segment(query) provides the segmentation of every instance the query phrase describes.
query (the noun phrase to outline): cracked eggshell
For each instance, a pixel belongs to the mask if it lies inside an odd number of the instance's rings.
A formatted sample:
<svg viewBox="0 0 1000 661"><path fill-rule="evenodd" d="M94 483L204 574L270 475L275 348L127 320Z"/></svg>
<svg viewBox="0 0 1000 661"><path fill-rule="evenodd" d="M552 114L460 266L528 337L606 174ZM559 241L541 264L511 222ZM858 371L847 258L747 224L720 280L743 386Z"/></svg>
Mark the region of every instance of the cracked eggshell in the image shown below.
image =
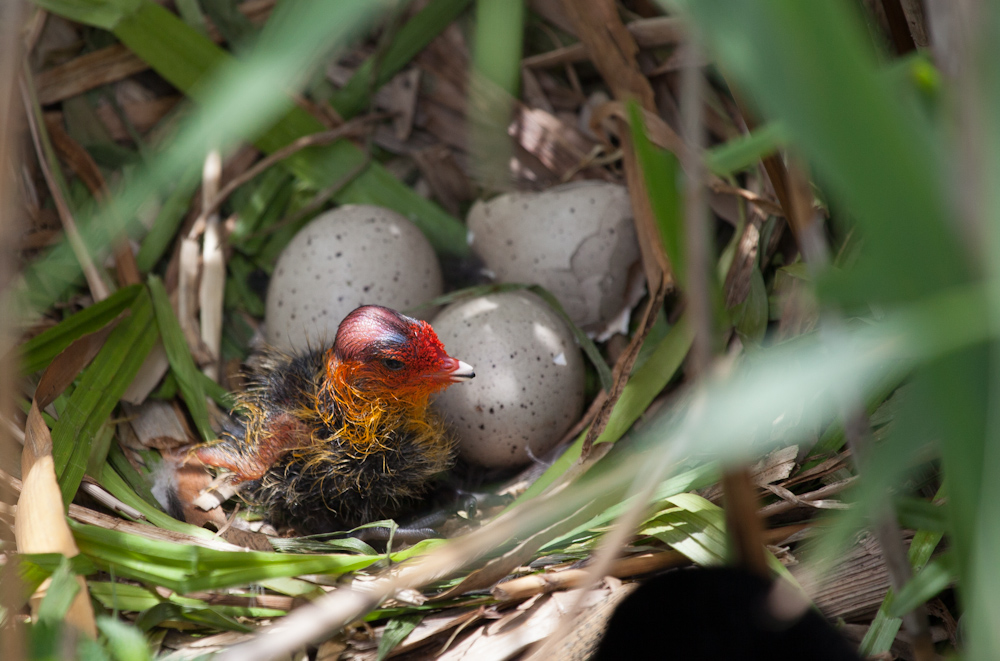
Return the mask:
<svg viewBox="0 0 1000 661"><path fill-rule="evenodd" d="M585 181L558 186L539 193L512 193L499 196L487 202L479 201L471 209L467 219L472 247L500 282L523 282L540 284L556 296L575 323L589 332L599 332L621 312L625 304L630 268L640 260L640 253L633 223L630 199L626 187L605 182Z"/></svg>
<svg viewBox="0 0 1000 661"><path fill-rule="evenodd" d="M265 336L269 343L282 350L302 350L332 342L340 322L349 313L361 305L376 304L401 310L423 303L441 294L443 290L441 268L432 247L420 230L403 216L391 210L371 205L347 205L318 216L296 235L281 254L276 264L267 294Z"/></svg>
<svg viewBox="0 0 1000 661"><path fill-rule="evenodd" d="M580 417L584 402L584 360L569 327L542 299L528 292L509 292L488 295L450 305L433 320L433 327L450 354L473 365L477 376L470 382L450 387L437 397L435 405L448 421L459 440L460 454L471 463L493 468L521 466L546 453Z"/></svg>

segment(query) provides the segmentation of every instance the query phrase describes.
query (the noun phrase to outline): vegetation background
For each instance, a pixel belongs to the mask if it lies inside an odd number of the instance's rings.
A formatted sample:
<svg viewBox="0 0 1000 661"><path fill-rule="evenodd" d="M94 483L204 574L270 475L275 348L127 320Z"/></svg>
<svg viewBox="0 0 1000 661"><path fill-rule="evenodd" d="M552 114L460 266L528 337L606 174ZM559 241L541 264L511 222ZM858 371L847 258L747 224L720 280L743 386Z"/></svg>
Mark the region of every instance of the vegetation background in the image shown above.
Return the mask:
<svg viewBox="0 0 1000 661"><path fill-rule="evenodd" d="M1000 420L990 404L1000 385L1000 199L995 192L1000 156L1000 7L980 0L530 0L343 1L301 0L9 0L0 6L0 281L2 288L2 627L4 658L302 658L550 655L594 621L594 599L611 604L628 591L619 581L679 564L735 562L789 576L855 639L864 655L1000 659L1000 578L995 559L1000 543ZM558 460L522 480L514 502L453 536L385 554L355 540L263 539L225 535L173 519L159 509L129 455L155 463L156 449L125 445L134 391L165 404L195 438L212 438L212 417L230 406L229 380L264 312L257 279L299 227L330 205L363 202L396 209L413 219L448 264L470 259L461 217L473 200L509 189L542 189L579 177L621 181L631 194L647 286L629 335L603 344L594 370L594 402ZM213 240L225 246L223 269L197 259ZM213 303L195 287L199 277L226 295Z"/></svg>

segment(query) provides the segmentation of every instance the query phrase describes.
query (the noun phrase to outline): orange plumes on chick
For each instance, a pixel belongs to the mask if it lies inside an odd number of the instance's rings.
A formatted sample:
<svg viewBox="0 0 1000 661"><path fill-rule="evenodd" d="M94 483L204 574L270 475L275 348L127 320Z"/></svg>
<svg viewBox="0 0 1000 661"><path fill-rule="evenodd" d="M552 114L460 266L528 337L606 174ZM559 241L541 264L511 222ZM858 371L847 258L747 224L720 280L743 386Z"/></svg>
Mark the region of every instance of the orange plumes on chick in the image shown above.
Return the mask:
<svg viewBox="0 0 1000 661"><path fill-rule="evenodd" d="M231 471L245 500L263 509L276 524L289 524L305 533L340 530L401 514L426 491L432 478L452 466L456 449L442 422L429 409L429 396L451 384L473 378L472 366L448 356L430 325L379 306L363 306L342 321L332 348L291 356L270 352L253 375L253 386L238 398L242 419L218 441L196 449L202 463Z"/></svg>

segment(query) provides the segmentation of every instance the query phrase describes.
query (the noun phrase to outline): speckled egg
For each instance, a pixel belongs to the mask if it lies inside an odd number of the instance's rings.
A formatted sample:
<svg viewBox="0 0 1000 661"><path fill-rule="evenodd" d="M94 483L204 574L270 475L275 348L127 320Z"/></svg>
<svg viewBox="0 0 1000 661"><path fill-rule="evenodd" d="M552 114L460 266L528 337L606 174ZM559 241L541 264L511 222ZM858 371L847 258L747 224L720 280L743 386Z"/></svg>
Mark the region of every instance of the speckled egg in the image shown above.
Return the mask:
<svg viewBox="0 0 1000 661"><path fill-rule="evenodd" d="M267 294L265 336L268 342L282 350L300 350L321 345L333 339L340 321L351 311L363 304L377 304L403 311L440 295L443 287L440 266L428 239L408 220L394 211L370 205L347 205L318 216L297 234L281 254L276 264Z"/></svg>
<svg viewBox="0 0 1000 661"><path fill-rule="evenodd" d="M433 326L450 354L458 356L475 366L476 378L467 384L444 391L436 400L437 409L446 417L459 440L461 456L472 463L491 468L517 467L545 454L580 417L584 402L584 360L569 326L541 299L528 291L493 294L456 303L443 310L433 321Z"/></svg>
<svg viewBox="0 0 1000 661"><path fill-rule="evenodd" d="M556 296L574 323L596 334L620 314L625 304L630 268L639 261L640 254L633 223L630 199L626 188L606 182L586 181L558 186L540 193L512 193L499 196L487 202L476 202L467 218L472 247L500 282L519 282L540 284Z"/></svg>

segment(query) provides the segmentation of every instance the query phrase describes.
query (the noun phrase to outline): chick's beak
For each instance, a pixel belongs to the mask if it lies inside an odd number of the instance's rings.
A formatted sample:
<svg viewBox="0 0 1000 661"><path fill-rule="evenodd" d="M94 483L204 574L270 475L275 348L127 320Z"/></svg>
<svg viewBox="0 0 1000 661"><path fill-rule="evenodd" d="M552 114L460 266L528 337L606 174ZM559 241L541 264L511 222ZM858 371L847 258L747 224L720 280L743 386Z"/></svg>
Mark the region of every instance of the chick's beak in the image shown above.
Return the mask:
<svg viewBox="0 0 1000 661"><path fill-rule="evenodd" d="M446 380L453 382L461 382L470 380L475 377L474 367L463 361L454 359L449 357L445 362L443 374Z"/></svg>

